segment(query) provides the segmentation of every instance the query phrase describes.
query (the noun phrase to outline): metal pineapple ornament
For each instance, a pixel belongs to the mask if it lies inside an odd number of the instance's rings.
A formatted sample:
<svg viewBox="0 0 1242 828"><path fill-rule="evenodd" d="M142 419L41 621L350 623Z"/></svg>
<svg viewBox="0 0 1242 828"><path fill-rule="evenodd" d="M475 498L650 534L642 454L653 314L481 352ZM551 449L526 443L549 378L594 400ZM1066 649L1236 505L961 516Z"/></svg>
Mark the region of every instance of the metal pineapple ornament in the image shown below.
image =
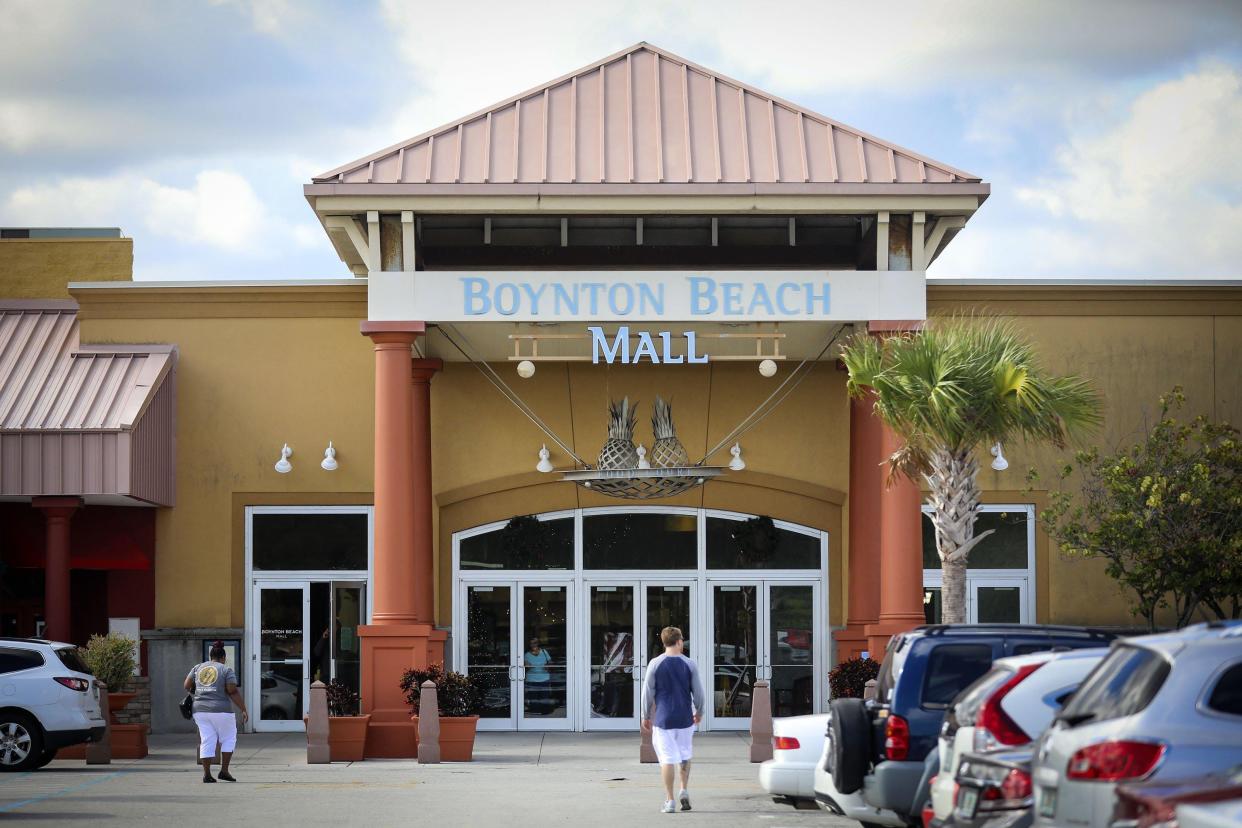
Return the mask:
<svg viewBox="0 0 1242 828"><path fill-rule="evenodd" d="M671 410L671 403L657 396L653 407L652 426L655 440L652 451L651 462L658 467L684 467L689 465L689 456L684 446L676 435Z"/></svg>
<svg viewBox="0 0 1242 828"><path fill-rule="evenodd" d="M613 399L609 404L609 413L608 438L605 442L599 456L598 465L599 469L632 469L637 467L639 459L636 447L633 441L634 430L636 423L636 406L631 406L627 396L619 403Z"/></svg>

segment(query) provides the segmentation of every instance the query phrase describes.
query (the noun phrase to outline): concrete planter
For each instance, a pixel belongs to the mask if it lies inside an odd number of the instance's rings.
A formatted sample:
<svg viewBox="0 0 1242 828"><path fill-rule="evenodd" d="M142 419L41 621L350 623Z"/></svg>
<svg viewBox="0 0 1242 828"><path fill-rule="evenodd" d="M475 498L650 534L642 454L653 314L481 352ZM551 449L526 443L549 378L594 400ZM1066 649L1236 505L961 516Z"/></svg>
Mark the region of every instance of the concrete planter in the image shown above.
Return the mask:
<svg viewBox="0 0 1242 828"><path fill-rule="evenodd" d="M135 698L137 694L132 692L110 692L107 697L108 701L108 711L111 722L115 726L119 724L115 714L122 710Z"/></svg>
<svg viewBox="0 0 1242 828"><path fill-rule="evenodd" d="M364 760L370 714L346 717L328 717L330 761L360 761Z"/></svg>
<svg viewBox="0 0 1242 828"><path fill-rule="evenodd" d="M439 717L440 732L439 741L441 753L441 761L472 762L474 745L479 715L463 717ZM417 730L419 718L416 714L411 718Z"/></svg>

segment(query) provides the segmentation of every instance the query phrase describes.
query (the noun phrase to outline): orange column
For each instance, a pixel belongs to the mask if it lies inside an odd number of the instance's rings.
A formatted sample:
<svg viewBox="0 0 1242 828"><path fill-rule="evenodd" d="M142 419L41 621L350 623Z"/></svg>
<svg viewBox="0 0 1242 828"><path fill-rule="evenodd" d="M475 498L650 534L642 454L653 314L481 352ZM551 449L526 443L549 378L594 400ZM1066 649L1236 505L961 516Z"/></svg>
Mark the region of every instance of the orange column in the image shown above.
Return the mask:
<svg viewBox="0 0 1242 828"><path fill-rule="evenodd" d="M442 660L445 633L434 629L429 608L433 592L431 522L430 432L426 404L421 419L415 412L417 394L412 392L412 343L425 330L423 322L363 322L362 333L373 339L376 362L375 395L374 565L372 574L373 608L371 623L360 627L362 669L361 692L363 712L370 715L366 747L367 757L410 758L416 756L416 727L398 683L404 670ZM423 403L429 402L429 386L424 382Z"/></svg>
<svg viewBox="0 0 1242 828"><path fill-rule="evenodd" d="M899 477L880 489L880 593L878 622L866 627L872 651L879 659L890 636L925 623L923 608L920 491L913 481ZM902 443L891 429L881 423L881 452L884 457L890 456ZM887 477L887 467L882 473Z"/></svg>
<svg viewBox="0 0 1242 828"><path fill-rule="evenodd" d="M870 648L865 627L878 621L880 594L880 497L883 480L881 441L881 423L873 412L874 393L869 391L864 398L850 400L850 454L849 503L848 612L846 629L837 633L838 658L843 660L860 656Z"/></svg>
<svg viewBox="0 0 1242 828"><path fill-rule="evenodd" d="M413 489L410 509L414 525L413 556L416 575L413 591L413 608L415 621L434 625L434 542L432 530L432 493L430 381L433 375L444 367L440 359L413 359L410 377L412 421L411 436L412 441Z"/></svg>
<svg viewBox="0 0 1242 828"><path fill-rule="evenodd" d="M44 512L46 525L45 548L45 593L44 610L45 626L43 637L52 641L71 642L70 585L70 521L74 513L81 506L81 499L74 497L39 497L33 499L32 505Z"/></svg>

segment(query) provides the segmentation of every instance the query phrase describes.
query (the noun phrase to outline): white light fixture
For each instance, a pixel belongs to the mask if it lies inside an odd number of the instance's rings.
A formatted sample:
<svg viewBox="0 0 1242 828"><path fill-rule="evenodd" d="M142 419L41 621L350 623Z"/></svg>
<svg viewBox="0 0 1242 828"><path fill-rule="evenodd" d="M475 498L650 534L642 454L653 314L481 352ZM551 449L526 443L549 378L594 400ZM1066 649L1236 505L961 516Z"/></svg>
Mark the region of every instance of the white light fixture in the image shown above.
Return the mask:
<svg viewBox="0 0 1242 828"><path fill-rule="evenodd" d="M326 471L335 471L338 467L338 463L336 459L336 451L331 440L325 451L324 458L321 462L321 468Z"/></svg>
<svg viewBox="0 0 1242 828"><path fill-rule="evenodd" d="M640 469L650 469L651 467L650 461L646 459L647 449L642 444L638 444L636 451L639 458L637 468Z"/></svg>
<svg viewBox="0 0 1242 828"><path fill-rule="evenodd" d="M742 458L740 443L736 443L730 450L732 457L729 463L729 468L733 471L740 471L746 469L746 464Z"/></svg>
<svg viewBox="0 0 1242 828"><path fill-rule="evenodd" d="M758 370L763 377L768 378L774 376L777 371L777 366L775 361L770 359L765 359L760 362Z"/></svg>
<svg viewBox="0 0 1242 828"><path fill-rule="evenodd" d="M282 446L280 459L276 463L274 467L277 472L283 474L287 474L292 470L292 466L288 459L293 453L287 443Z"/></svg>
<svg viewBox="0 0 1242 828"><path fill-rule="evenodd" d="M529 360L523 360L518 363L516 370L519 376L524 379L528 379L534 375L536 369L534 363Z"/></svg>
<svg viewBox="0 0 1242 828"><path fill-rule="evenodd" d="M1010 466L1007 460L1003 455L1001 443L997 442L991 447L990 452L995 458L991 464L991 468L996 471L1005 471Z"/></svg>
<svg viewBox="0 0 1242 828"><path fill-rule="evenodd" d="M552 472L554 468L550 461L550 453L545 443L538 452L539 460L536 467L537 471L544 473Z"/></svg>

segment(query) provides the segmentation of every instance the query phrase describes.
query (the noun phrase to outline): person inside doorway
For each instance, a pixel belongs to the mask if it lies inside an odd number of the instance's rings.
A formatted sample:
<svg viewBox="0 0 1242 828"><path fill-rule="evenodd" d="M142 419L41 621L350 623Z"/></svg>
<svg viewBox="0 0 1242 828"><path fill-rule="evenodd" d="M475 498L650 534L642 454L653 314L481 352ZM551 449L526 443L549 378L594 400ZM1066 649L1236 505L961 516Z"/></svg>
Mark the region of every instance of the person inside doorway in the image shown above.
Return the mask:
<svg viewBox="0 0 1242 828"><path fill-rule="evenodd" d="M185 690L193 692L193 717L200 734L200 760L203 770L203 783L213 783L217 780L211 776L210 766L219 748L221 755L221 767L219 779L229 782L237 781L229 772L230 761L236 745L237 729L233 708L234 703L241 710L243 723L248 719L248 712L239 691L235 671L226 664L226 651L222 641L215 641L209 652L210 660L194 667L187 676L184 683Z"/></svg>
<svg viewBox="0 0 1242 828"><path fill-rule="evenodd" d="M666 799L661 812L672 813L677 809L673 796L675 778L680 770L680 807L684 812L692 809L687 789L692 751L692 739L695 727L701 720L705 702L705 693L695 663L683 654L684 638L680 628L669 626L661 630L661 640L665 648L664 653L653 658L648 665L642 693L642 728L652 732L652 743L660 764Z"/></svg>
<svg viewBox="0 0 1242 828"><path fill-rule="evenodd" d="M525 687L528 712L534 713L535 701L543 712L549 712L548 708L554 705L550 685L551 676L547 666L551 660L551 655L547 649L543 647L539 638L535 637L528 642L528 651L524 653L525 679Z"/></svg>

